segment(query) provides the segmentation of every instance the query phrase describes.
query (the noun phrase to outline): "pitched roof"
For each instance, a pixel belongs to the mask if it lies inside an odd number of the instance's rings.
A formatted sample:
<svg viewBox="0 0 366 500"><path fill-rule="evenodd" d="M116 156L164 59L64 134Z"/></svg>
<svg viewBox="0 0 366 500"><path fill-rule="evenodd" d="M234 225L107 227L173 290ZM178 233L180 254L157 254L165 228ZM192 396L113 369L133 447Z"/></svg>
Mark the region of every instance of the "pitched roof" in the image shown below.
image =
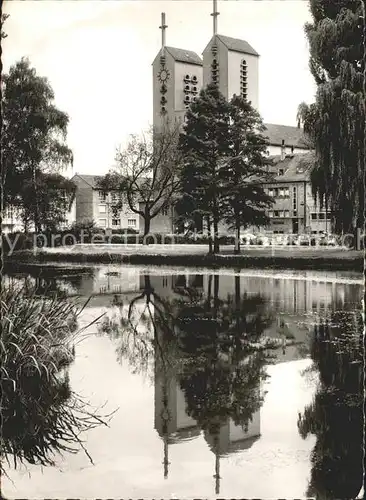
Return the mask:
<svg viewBox="0 0 366 500"><path fill-rule="evenodd" d="M181 49L168 46L166 48L167 51L176 61L181 62L198 65L202 66L203 62L201 58L194 52L189 50Z"/></svg>
<svg viewBox="0 0 366 500"><path fill-rule="evenodd" d="M100 175L88 175L80 174L76 173L72 178L71 180L76 184L78 184L78 178L85 182L86 183L93 189L98 189L98 181L104 177ZM144 182L145 178L141 177L142 178L139 178L137 182L138 184Z"/></svg>
<svg viewBox="0 0 366 500"><path fill-rule="evenodd" d="M72 178L73 182L77 184L78 180L77 178L81 179L91 187L94 189L96 188L97 183L98 179L102 176L88 175L80 174L76 173Z"/></svg>
<svg viewBox="0 0 366 500"><path fill-rule="evenodd" d="M303 129L291 126L274 124L270 124L264 123L267 129L263 134L269 137L270 145L276 146L280 146L282 144L282 140L284 140L286 146L292 146L301 148L306 149L310 149L308 145L306 144Z"/></svg>
<svg viewBox="0 0 366 500"><path fill-rule="evenodd" d="M260 56L259 55L249 43L244 40L234 38L222 35L216 35L216 36L229 50L247 54L251 54L253 55Z"/></svg>
<svg viewBox="0 0 366 500"><path fill-rule="evenodd" d="M283 175L275 175L272 181L267 182L269 183L303 181L308 180L311 172L314 160L314 156L312 152L304 153L288 155L282 160L280 155L272 156L273 164L271 170L274 174L278 174L279 170L283 169Z"/></svg>

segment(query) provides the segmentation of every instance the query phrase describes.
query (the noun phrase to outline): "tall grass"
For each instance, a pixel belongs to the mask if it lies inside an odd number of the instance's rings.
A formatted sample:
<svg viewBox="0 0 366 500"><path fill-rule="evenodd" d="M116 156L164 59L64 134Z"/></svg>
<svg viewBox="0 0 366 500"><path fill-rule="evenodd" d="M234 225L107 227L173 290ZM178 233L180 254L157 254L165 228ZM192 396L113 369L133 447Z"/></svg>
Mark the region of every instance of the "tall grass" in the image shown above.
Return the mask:
<svg viewBox="0 0 366 500"><path fill-rule="evenodd" d="M70 452L75 453L82 448L91 460L80 436L81 433L101 424L107 425L107 420L111 415L99 416L83 398L72 391L69 382L68 368L75 356L74 345L82 338L81 331L77 329L79 315L83 309L60 297L36 297L34 293L28 294L25 288L13 285L1 289L1 322L2 332L0 347L2 397L1 401L2 429L1 454L2 458L1 472L4 472L3 459L16 468L20 463L27 462L33 464L54 465L54 458L57 452Z"/></svg>

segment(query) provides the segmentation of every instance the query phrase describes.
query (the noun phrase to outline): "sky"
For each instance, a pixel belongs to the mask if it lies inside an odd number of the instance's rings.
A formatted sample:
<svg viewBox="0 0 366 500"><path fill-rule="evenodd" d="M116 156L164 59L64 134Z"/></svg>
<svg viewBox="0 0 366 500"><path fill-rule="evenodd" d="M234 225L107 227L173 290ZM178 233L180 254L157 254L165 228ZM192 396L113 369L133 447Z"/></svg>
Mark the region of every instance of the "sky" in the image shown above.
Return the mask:
<svg viewBox="0 0 366 500"><path fill-rule="evenodd" d="M195 51L200 55L212 36L212 0L117 0L29 0L23 1L5 0L2 11L10 15L3 29L9 35L2 43L2 59L5 72L23 56L27 56L39 75L47 77L54 89L56 106L69 115L68 144L74 152L74 173L105 174L114 164L116 149L126 144L129 135L143 132L152 122L152 63L161 46L160 13L166 12L167 45ZM303 24L311 20L308 2L303 0L218 0L218 33L248 41L260 55L259 64L259 110L265 122L296 126L297 105L303 101L310 103L314 100L315 85L308 66L309 52Z"/></svg>

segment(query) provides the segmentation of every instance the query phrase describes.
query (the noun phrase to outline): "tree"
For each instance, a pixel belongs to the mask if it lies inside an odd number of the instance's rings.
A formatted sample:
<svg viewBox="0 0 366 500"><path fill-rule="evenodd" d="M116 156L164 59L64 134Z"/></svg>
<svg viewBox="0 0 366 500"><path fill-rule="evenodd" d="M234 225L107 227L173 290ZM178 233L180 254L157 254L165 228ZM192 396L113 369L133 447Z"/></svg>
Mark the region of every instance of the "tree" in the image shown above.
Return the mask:
<svg viewBox="0 0 366 500"><path fill-rule="evenodd" d="M365 173L365 100L364 77L365 66L364 53L364 9L363 2L358 0L310 0L310 6L313 22L305 25L305 30L310 46L310 68L318 87L315 103L306 109L303 105L300 110L300 119L304 119L304 130L314 142L316 159L311 175L313 192L323 206L325 202L331 211L334 230L338 232L353 232L364 225Z"/></svg>
<svg viewBox="0 0 366 500"><path fill-rule="evenodd" d="M37 221L36 216L38 216L38 226L36 226L36 231L40 231L43 229L47 231L56 231L65 221L65 215L70 209L75 196L76 187L73 182L59 174L55 173L45 173L40 170L35 179L29 178L24 181L20 191L21 200L22 200L20 212L23 221ZM34 202L37 198L37 204Z"/></svg>
<svg viewBox="0 0 366 500"><path fill-rule="evenodd" d="M360 311L351 311L335 310L329 319L316 325L311 346L311 355L313 362L313 367L319 375L319 382L313 402L299 415L298 426L300 435L305 439L310 434L316 435L316 442L311 457L312 469L307 496L328 499L340 498L345 499L357 498L363 483L364 435L364 424L363 325Z"/></svg>
<svg viewBox="0 0 366 500"><path fill-rule="evenodd" d="M268 142L263 134L265 127L259 114L251 105L242 98L234 95L230 103L230 154L226 163L224 174L224 220L230 229L235 229L236 239L235 252L240 254L240 230L251 225L261 226L267 224L269 220L266 211L274 200L265 193L262 181L270 179L272 175L268 169L271 162L268 158L267 153Z"/></svg>
<svg viewBox="0 0 366 500"><path fill-rule="evenodd" d="M182 172L182 193L187 203L191 202L192 216L198 215L206 220L209 235L210 251L212 251L211 232L211 224L214 230L213 247L213 253L219 252L218 227L219 223L222 218L222 205L221 198L225 164L224 159L229 153L229 105L215 84L210 84L200 92L198 99L192 104L186 115L186 120L184 131L181 135L180 144L185 160Z"/></svg>
<svg viewBox="0 0 366 500"><path fill-rule="evenodd" d="M4 32L3 27L3 26L5 22L9 17L9 14L2 13L1 15L0 26L0 36L1 40L7 38L8 35Z"/></svg>
<svg viewBox="0 0 366 500"><path fill-rule="evenodd" d="M165 208L169 207L174 201L174 196L180 185L179 171L181 163L181 153L178 147L179 132L177 128L167 126L161 130L151 130L147 136L144 133L141 137L133 136L126 149L117 153L118 168L112 170L97 183L101 189L107 191L113 190L120 193L120 201L116 202L114 206L115 211L121 210L123 204L126 200L131 211L143 218L144 222L144 237L150 233L151 221Z"/></svg>
<svg viewBox="0 0 366 500"><path fill-rule="evenodd" d="M72 161L72 153L65 143L68 121L68 115L57 108L54 103L54 93L47 79L38 75L27 59L23 59L10 68L10 72L2 77L2 134L1 138L2 160L2 183L4 190L4 205L22 206L25 181L32 187L32 191L34 206L34 222L37 230L40 226L40 216L38 206L39 202L36 188L37 178L41 173L49 171L54 172L69 165Z"/></svg>

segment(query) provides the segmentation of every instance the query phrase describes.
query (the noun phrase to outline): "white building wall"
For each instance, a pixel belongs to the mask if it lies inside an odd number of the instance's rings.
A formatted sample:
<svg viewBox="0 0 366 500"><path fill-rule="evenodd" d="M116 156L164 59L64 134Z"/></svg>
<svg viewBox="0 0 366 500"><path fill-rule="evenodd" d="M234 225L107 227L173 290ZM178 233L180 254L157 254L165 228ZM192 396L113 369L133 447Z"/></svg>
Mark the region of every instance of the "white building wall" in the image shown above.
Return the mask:
<svg viewBox="0 0 366 500"><path fill-rule="evenodd" d="M295 147L294 148L292 152L291 145L286 145L285 143L285 154L292 154L307 153L310 151L307 149ZM270 156L274 156L281 155L281 146L279 145L269 145L268 150L268 152ZM264 132L263 135L266 136L266 132Z"/></svg>
<svg viewBox="0 0 366 500"><path fill-rule="evenodd" d="M242 60L245 60L247 64L247 100L250 101L253 107L258 110L259 106L259 77L258 66L259 60L258 56L231 51L228 51L228 101L232 98L234 94L240 96L240 73Z"/></svg>
<svg viewBox="0 0 366 500"><path fill-rule="evenodd" d="M160 50L153 63L153 126L160 129L166 121L174 123L175 114L174 110L175 90L175 61L171 55L165 50L165 67L169 73L169 77L165 84L167 88L167 91L164 96L167 100L165 107L168 113L164 117L161 113L161 99L163 96L161 93L161 88L162 84L159 80L158 76L162 67L160 58L162 53Z"/></svg>
<svg viewBox="0 0 366 500"><path fill-rule="evenodd" d="M212 47L214 43L214 39L212 39L209 44L206 48L203 53L203 82L205 87L211 83L211 69L212 62L215 57L218 62L219 76L218 80L219 82L219 89L226 99L228 99L228 51L225 45L218 39L216 39L217 50L217 54L214 56L212 53Z"/></svg>
<svg viewBox="0 0 366 500"><path fill-rule="evenodd" d="M246 433L243 429L241 425L235 425L232 419L229 420L230 438L230 442L234 442L239 441L253 437L260 436L260 410L259 410L252 415L252 420L248 424L248 429Z"/></svg>
<svg viewBox="0 0 366 500"><path fill-rule="evenodd" d="M203 70L202 66L198 65L179 62L175 62L174 69L174 79L175 77L174 86L175 87L174 94L174 110L175 122L179 122L183 123L185 114L187 109L185 103L185 96L189 96L192 103L194 97L197 97L203 85ZM191 91L195 86L197 90L197 94L189 93L185 93L184 90L187 85ZM184 80L187 75L191 80L194 75L197 79L197 84L192 83L192 81L186 83Z"/></svg>

